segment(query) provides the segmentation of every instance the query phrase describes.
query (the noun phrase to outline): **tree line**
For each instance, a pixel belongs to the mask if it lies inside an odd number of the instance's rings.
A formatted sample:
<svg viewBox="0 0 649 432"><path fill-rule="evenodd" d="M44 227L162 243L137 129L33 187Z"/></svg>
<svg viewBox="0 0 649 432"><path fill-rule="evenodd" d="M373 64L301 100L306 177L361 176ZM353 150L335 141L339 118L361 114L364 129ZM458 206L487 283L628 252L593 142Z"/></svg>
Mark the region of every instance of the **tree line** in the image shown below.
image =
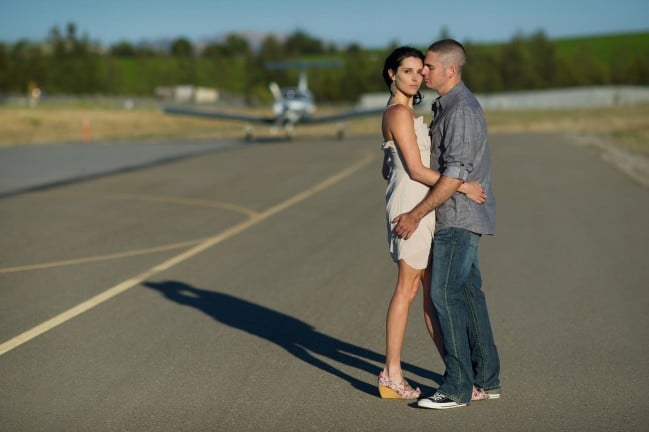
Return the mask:
<svg viewBox="0 0 649 432"><path fill-rule="evenodd" d="M265 67L268 62L295 59L342 59L342 68L316 70L309 74L309 86L319 100L333 102L352 102L364 93L386 91L380 74L385 56L398 45L396 41L383 49L366 49L357 44L342 46L326 43L299 29L285 37L268 35L255 47L243 35L232 33L220 40L199 45L182 36L163 45L135 44L125 40L108 47L93 42L87 35L78 35L76 25L70 22L64 30L53 26L44 42L22 40L12 44L0 42L0 95L24 94L36 85L46 94L152 96L156 87L186 84L216 88L223 93L242 96L250 103L267 101L270 97L267 86L270 81L276 81L281 85L294 85L297 81L298 70L269 70ZM517 34L504 44L484 44L463 41L468 54L468 63L464 75L465 82L477 93L598 85L649 85L649 57L647 50L647 34L642 35L643 45L630 49L627 44L613 49L608 57L602 56L599 49L566 51L558 41L549 40L541 29L529 35Z"/></svg>

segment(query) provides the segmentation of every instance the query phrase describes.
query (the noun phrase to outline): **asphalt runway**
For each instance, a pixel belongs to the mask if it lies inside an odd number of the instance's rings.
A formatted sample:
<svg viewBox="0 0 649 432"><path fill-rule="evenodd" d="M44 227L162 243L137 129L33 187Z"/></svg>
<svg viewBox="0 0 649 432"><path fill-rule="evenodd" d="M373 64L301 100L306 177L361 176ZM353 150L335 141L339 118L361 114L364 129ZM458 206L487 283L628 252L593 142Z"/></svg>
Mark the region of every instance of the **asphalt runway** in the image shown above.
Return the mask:
<svg viewBox="0 0 649 432"><path fill-rule="evenodd" d="M0 197L30 191L46 189L101 176L175 161L180 159L218 150L241 146L239 142L232 140L215 141L136 142L128 143L114 143L110 142L94 143L67 143L52 145L26 145L0 148Z"/></svg>
<svg viewBox="0 0 649 432"><path fill-rule="evenodd" d="M411 402L379 399L375 380L383 364L385 316L397 269L390 260L385 239L384 192L378 139L305 139L228 147L137 169L6 195L0 199L0 431L397 431L644 431L648 425L649 294L647 262L649 191L602 160L593 152L554 135L501 134L491 136L498 215L496 236L483 239L480 254L485 288L502 365L503 398L445 411L419 409ZM420 296L412 310L403 355L405 376L427 394L434 392L444 370L423 325Z"/></svg>

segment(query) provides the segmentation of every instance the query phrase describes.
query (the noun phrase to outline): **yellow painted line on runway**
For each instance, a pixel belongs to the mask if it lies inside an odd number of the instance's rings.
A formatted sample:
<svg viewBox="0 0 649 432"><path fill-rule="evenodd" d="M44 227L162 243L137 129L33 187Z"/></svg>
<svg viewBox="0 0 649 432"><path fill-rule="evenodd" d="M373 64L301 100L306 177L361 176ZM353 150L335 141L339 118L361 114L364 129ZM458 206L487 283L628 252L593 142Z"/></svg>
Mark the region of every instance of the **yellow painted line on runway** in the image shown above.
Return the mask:
<svg viewBox="0 0 649 432"><path fill-rule="evenodd" d="M149 254L187 247L202 242L205 238L202 239L188 240L188 241L135 250L114 253L88 257L63 260L37 264L0 268L0 274L11 273L34 270L81 264L100 261L118 259L135 256Z"/></svg>
<svg viewBox="0 0 649 432"><path fill-rule="evenodd" d="M192 240L160 246L129 251L119 252L90 257L78 258L42 263L0 268L0 274L10 273L34 270L87 263L99 261L109 260L141 255L176 249L192 245L205 240L203 239ZM216 201L172 197L129 194L110 194L102 196L104 198L126 200L149 201L154 202L186 205L225 209L245 214L250 217L258 216L259 212L233 204Z"/></svg>
<svg viewBox="0 0 649 432"><path fill-rule="evenodd" d="M257 211L256 211L230 203L216 201L182 198L159 196L140 195L132 194L110 194L106 196L109 198L130 200L147 201L165 203L178 204L226 209L245 214L252 217L260 215Z"/></svg>
<svg viewBox="0 0 649 432"><path fill-rule="evenodd" d="M365 157L343 170L308 189L262 212L248 220L234 226L218 234L208 238L199 244L180 254L167 260L139 275L122 282L46 321L5 342L0 345L0 356L48 331L64 323L135 286L155 275L195 256L227 239L236 235L278 213L309 198L326 189L364 167L375 159L374 153L367 153Z"/></svg>
<svg viewBox="0 0 649 432"><path fill-rule="evenodd" d="M88 197L102 199L129 200L130 201L145 201L162 203L167 204L175 204L225 209L255 217L259 212L251 209L227 202L179 197L121 193L113 194L99 195L95 193L67 192L49 193L40 193L36 192L28 195L28 198L40 197L59 199L60 197L71 198Z"/></svg>

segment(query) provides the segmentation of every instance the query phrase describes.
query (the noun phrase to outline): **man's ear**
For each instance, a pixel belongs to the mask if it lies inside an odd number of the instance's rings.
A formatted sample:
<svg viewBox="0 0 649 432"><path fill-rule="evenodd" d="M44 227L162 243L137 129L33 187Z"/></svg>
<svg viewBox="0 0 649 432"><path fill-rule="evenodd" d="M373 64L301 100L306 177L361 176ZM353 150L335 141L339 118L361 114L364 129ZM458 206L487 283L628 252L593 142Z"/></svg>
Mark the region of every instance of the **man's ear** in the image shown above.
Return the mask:
<svg viewBox="0 0 649 432"><path fill-rule="evenodd" d="M452 78L457 75L458 70L458 66L454 64L453 64L448 67L448 78Z"/></svg>

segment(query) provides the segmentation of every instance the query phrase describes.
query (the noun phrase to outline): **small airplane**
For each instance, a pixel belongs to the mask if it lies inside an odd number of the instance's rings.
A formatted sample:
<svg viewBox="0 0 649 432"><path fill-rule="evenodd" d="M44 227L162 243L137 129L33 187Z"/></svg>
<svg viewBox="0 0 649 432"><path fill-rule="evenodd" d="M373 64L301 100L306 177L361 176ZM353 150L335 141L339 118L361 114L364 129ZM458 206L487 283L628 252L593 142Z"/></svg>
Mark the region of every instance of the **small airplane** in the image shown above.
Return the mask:
<svg viewBox="0 0 649 432"><path fill-rule="evenodd" d="M276 134L279 128L283 128L287 139L293 139L296 125L310 125L337 122L336 137L341 140L344 136L345 130L344 120L367 116L375 115L383 112L384 108L377 108L355 109L323 115L314 115L316 108L314 96L308 87L306 69L320 67L334 67L339 66L340 62L330 62L298 61L296 62L272 62L266 65L269 69L301 68L297 87L290 87L282 88L275 82L270 82L269 87L274 99L272 107L273 116L265 116L196 109L179 106L164 106L163 111L168 114L194 116L215 119L242 121L246 123L244 130L246 141L254 140L254 130L251 123L259 123L269 125L271 129L271 133Z"/></svg>

